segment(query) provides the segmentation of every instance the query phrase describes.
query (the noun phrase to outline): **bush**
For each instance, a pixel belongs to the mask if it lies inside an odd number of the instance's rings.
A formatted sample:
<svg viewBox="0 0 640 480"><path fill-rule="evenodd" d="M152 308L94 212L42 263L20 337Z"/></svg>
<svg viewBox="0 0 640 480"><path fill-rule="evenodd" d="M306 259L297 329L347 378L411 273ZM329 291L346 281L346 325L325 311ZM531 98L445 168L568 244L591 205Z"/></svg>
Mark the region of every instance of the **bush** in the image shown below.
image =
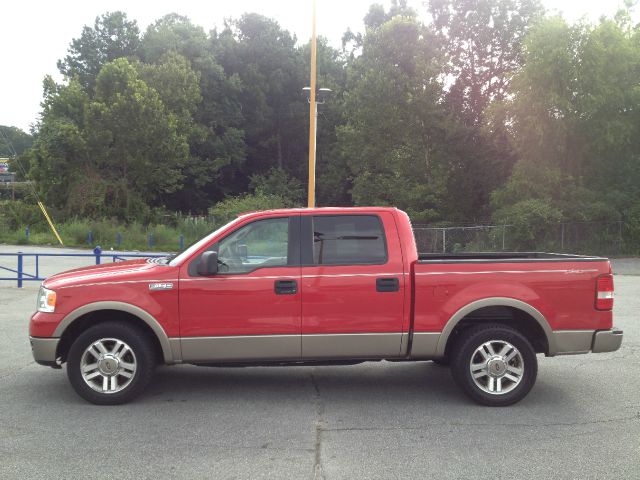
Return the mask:
<svg viewBox="0 0 640 480"><path fill-rule="evenodd" d="M230 221L242 213L253 211L283 208L287 208L287 202L281 197L277 195L268 195L260 193L256 193L235 197L230 197L210 208L209 213L213 219L213 221L216 225L220 226Z"/></svg>
<svg viewBox="0 0 640 480"><path fill-rule="evenodd" d="M302 206L306 195L306 189L300 180L290 175L282 169L273 167L269 170L266 175L252 175L250 181L250 187L256 195L269 196L276 196L281 198L286 206Z"/></svg>
<svg viewBox="0 0 640 480"><path fill-rule="evenodd" d="M508 225L509 247L518 250L552 250L556 248L555 243L554 227L562 220L562 212L547 200L535 199L521 201L501 209L494 214L494 220L499 224Z"/></svg>
<svg viewBox="0 0 640 480"><path fill-rule="evenodd" d="M24 227L30 227L31 229L46 228L47 224L39 207L35 203L29 203L18 200L8 200L0 202L0 214L2 222L12 230L24 229Z"/></svg>

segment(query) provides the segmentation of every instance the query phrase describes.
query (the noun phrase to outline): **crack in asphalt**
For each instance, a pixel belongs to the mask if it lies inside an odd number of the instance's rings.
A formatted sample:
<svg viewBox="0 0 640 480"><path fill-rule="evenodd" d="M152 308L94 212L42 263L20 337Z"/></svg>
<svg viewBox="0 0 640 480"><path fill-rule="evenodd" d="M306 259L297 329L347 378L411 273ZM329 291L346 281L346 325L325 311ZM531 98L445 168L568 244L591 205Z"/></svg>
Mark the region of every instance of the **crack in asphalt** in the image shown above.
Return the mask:
<svg viewBox="0 0 640 480"><path fill-rule="evenodd" d="M567 422L535 423L474 423L452 422L436 422L410 427L406 426L392 427L349 427L327 428L321 429L325 432L360 431L402 431L421 430L436 427L490 427L494 426L505 427L521 427L525 428L548 427L559 427L604 424L608 423L640 421L640 411L630 416L611 418L582 422Z"/></svg>
<svg viewBox="0 0 640 480"><path fill-rule="evenodd" d="M319 386L312 372L310 378L314 391L314 400L316 408L315 433L314 458L313 475L313 480L325 480L321 457L322 445L322 431L328 431L325 427L326 423L324 418L325 408L320 391Z"/></svg>

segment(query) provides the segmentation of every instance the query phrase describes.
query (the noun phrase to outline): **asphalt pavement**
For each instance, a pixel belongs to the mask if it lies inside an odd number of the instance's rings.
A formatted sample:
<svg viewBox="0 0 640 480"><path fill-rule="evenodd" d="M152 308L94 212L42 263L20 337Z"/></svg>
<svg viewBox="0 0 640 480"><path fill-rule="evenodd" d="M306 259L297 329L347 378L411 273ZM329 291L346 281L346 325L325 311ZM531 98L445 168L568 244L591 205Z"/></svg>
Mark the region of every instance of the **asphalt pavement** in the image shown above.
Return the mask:
<svg viewBox="0 0 640 480"><path fill-rule="evenodd" d="M75 394L62 371L34 364L27 339L27 321L35 307L37 283L18 289L7 281L0 284L0 478L56 478L321 479L504 478L515 479L640 479L640 276L633 260L616 279L615 324L626 331L622 349L614 353L546 358L539 356L540 368L536 386L524 401L507 408L487 408L472 403L455 387L448 370L428 362L402 364L385 362L336 367L213 368L182 366L160 367L149 390L133 403L112 408L89 405ZM63 269L66 263L49 267Z"/></svg>

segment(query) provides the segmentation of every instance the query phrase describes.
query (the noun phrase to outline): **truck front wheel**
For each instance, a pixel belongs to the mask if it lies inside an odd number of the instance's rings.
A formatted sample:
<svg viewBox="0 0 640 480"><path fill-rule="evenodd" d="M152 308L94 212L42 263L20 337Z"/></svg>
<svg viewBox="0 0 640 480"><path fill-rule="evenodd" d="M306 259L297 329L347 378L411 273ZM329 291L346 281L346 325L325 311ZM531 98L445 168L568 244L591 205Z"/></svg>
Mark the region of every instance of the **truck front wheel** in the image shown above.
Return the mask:
<svg viewBox="0 0 640 480"><path fill-rule="evenodd" d="M122 322L106 322L87 329L72 344L67 359L67 375L75 391L83 398L91 403L103 405L112 405L125 403L137 397L144 389L151 379L155 364L154 351L145 334L133 326Z"/></svg>
<svg viewBox="0 0 640 480"><path fill-rule="evenodd" d="M516 403L525 397L534 385L537 375L537 360L535 351L528 340L515 329L499 324L475 326L462 333L453 351L451 367L454 380L469 397L481 404L489 406L504 406Z"/></svg>

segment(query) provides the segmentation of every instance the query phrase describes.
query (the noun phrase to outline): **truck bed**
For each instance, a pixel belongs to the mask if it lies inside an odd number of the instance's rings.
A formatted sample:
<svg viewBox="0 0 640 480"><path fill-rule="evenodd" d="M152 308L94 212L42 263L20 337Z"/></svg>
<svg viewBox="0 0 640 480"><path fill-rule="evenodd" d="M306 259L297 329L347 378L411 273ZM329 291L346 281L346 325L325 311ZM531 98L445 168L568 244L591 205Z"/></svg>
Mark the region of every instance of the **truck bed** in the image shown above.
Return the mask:
<svg viewBox="0 0 640 480"><path fill-rule="evenodd" d="M486 263L494 262L503 263L532 262L537 262L541 261L546 262L580 262L607 261L607 259L602 257L568 254L537 252L462 252L458 253L418 253L418 263L467 263L471 262Z"/></svg>
<svg viewBox="0 0 640 480"><path fill-rule="evenodd" d="M545 318L553 330L594 330L610 328L611 317L610 312L601 312L594 309L596 277L612 273L608 259L599 257L535 252L494 252L484 253L420 254L412 269L415 281L414 331L439 331L458 310L474 302L485 301L490 298L509 299L505 304L518 300L537 309Z"/></svg>

